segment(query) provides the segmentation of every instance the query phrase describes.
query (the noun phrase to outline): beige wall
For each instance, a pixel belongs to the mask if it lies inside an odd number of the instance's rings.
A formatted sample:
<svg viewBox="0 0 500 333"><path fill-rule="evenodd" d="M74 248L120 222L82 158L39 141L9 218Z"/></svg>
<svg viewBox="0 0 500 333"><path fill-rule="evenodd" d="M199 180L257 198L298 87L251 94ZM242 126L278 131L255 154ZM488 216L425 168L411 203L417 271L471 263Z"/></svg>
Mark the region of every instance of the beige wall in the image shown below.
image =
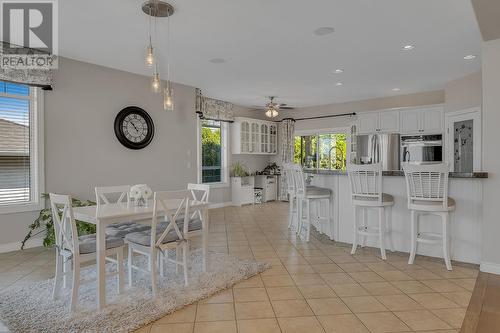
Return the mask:
<svg viewBox="0 0 500 333"><path fill-rule="evenodd" d="M174 99L176 107L174 112L165 112L162 108L161 94L155 94L150 91L148 77L63 58L59 63L59 69L55 74L54 90L45 93L45 177L46 191L68 193L78 198L94 199L94 186L147 183L155 190L168 190L184 188L187 182L197 182L197 144L196 140L197 120L194 110L195 88L174 83ZM113 125L116 114L123 108L132 105L138 106L146 110L151 116L155 124L155 136L151 144L144 149L136 151L128 149L121 145L115 137ZM3 230L0 234L0 244L11 243L22 239L26 232L27 226L35 218L36 212L0 215L0 223ZM262 169L267 163L268 157L251 158L247 156L235 156L234 159L240 159L254 169ZM211 202L226 202L231 200L230 187L212 190ZM236 107L236 115L254 116L246 108Z"/></svg>
<svg viewBox="0 0 500 333"><path fill-rule="evenodd" d="M444 91L433 91L407 95L403 95L380 98L342 103L333 104L321 106L305 108L300 108L293 110L281 112L280 118L290 117L295 118L310 117L326 115L379 110L393 108L408 107L438 104L444 103ZM348 126L351 120L350 117L339 117L337 118L329 118L301 121L296 121L296 130L301 130L318 129L344 127Z"/></svg>
<svg viewBox="0 0 500 333"><path fill-rule="evenodd" d="M499 203L500 191L500 156L499 143L500 107L500 39L492 41L484 42L482 50L483 72L483 78L482 82L483 88L483 169L489 172L489 178L483 184L483 251L481 269L494 272L500 275L500 248L498 240L500 233Z"/></svg>
<svg viewBox="0 0 500 333"><path fill-rule="evenodd" d="M445 111L448 112L463 110L474 107L481 106L482 104L482 73L478 72L452 81L446 84L445 89Z"/></svg>

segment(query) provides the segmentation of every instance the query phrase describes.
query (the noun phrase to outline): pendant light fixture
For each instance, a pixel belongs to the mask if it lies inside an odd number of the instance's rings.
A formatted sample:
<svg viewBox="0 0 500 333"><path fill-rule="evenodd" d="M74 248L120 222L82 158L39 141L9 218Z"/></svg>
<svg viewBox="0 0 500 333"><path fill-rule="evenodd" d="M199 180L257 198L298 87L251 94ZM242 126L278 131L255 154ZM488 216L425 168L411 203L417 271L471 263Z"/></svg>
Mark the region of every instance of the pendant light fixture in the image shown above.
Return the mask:
<svg viewBox="0 0 500 333"><path fill-rule="evenodd" d="M279 111L280 105L274 102L274 96L270 96L270 102L266 104L266 110L265 115L270 118L274 118L278 116L279 114L278 109Z"/></svg>
<svg viewBox="0 0 500 333"><path fill-rule="evenodd" d="M147 67L154 67L154 71L151 80L151 87L152 91L157 93L162 91L162 84L159 72L159 57L157 53L155 54L152 41L153 40L151 30L151 19L154 18L154 41L157 42L157 17L170 17L174 12L174 7L165 2L158 0L149 0L142 4L142 11L146 14L150 16L149 20L149 44L146 50L146 57L145 62ZM169 60L169 54L167 56L167 83L164 92L164 108L169 110L173 109L172 85L170 81L170 71L169 66L170 58ZM170 52L170 41L168 35L168 53Z"/></svg>
<svg viewBox="0 0 500 333"><path fill-rule="evenodd" d="M170 69L171 51L170 53L171 48L170 31L170 14L167 18L167 79L163 97L164 101L163 106L165 111L173 111L174 108L174 104L172 90L172 83L170 77L171 74Z"/></svg>
<svg viewBox="0 0 500 333"><path fill-rule="evenodd" d="M151 6L149 9L149 44L146 49L146 54L145 63L148 68L152 68L154 64L154 54L152 42L152 23Z"/></svg>

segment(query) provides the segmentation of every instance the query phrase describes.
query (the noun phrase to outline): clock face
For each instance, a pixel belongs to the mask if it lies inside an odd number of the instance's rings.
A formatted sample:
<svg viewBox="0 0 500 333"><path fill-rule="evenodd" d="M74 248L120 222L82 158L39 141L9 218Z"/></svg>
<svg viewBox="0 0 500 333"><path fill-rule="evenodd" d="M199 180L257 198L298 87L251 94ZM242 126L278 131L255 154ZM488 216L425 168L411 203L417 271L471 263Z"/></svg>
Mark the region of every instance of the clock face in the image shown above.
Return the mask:
<svg viewBox="0 0 500 333"><path fill-rule="evenodd" d="M120 112L115 119L115 133L119 141L125 146L131 149L141 149L147 146L152 140L154 133L154 125L152 120L148 113L139 107L127 107Z"/></svg>

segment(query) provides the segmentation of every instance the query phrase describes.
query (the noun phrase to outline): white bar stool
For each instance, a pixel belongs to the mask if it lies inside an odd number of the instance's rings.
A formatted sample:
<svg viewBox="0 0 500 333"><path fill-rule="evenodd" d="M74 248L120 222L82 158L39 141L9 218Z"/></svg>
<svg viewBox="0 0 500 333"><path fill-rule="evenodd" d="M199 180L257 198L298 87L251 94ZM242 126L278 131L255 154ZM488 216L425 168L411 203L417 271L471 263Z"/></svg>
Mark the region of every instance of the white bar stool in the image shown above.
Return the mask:
<svg viewBox="0 0 500 333"><path fill-rule="evenodd" d="M454 199L448 197L449 173L449 168L447 164L427 165L421 165L405 164L403 166L406 181L408 198L408 207L411 211L411 246L410 251L409 264L413 264L416 254L418 243L437 244L442 244L445 264L447 269L451 271L452 267L450 257L449 212L455 210L455 203ZM436 215L441 218L442 226L442 234L427 232L419 232L419 215L424 215L427 214Z"/></svg>
<svg viewBox="0 0 500 333"><path fill-rule="evenodd" d="M311 204L317 204L314 219L317 224L318 231L323 232L324 228L324 223L329 230L330 238L333 238L333 226L331 220L331 210L332 192L330 189L312 186L306 186L302 166L298 164L293 164L292 167L297 204L297 216L298 224L297 235L301 235L305 220L306 241L310 241L311 217ZM321 216L319 205L321 201L326 201L326 211L325 216ZM305 204L305 218L303 212Z"/></svg>
<svg viewBox="0 0 500 333"><path fill-rule="evenodd" d="M393 196L382 192L382 168L381 164L360 165L348 164L348 175L351 187L352 202L354 209L354 233L351 254L355 254L358 244L358 240L359 236L363 236L362 246L366 246L366 237L371 236L378 236L381 255L382 259L386 260L386 251L385 249L386 235L389 241L389 247L391 251L394 251L391 234L392 222L392 207L394 204ZM367 209L373 209L378 211L379 224L378 228L369 228L367 218ZM358 211L359 207L363 212L363 226L358 226ZM386 208L388 211L386 215Z"/></svg>

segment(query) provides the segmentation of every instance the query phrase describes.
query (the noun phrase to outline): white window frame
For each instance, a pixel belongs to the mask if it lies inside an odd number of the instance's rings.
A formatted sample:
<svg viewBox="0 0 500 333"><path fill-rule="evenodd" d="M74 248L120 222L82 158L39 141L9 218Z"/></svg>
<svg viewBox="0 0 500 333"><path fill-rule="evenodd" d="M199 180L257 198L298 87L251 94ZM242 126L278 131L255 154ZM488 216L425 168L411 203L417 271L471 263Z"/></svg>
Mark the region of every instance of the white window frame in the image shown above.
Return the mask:
<svg viewBox="0 0 500 333"><path fill-rule="evenodd" d="M229 127L227 122L221 121L221 162L221 182L203 183L203 184L210 185L211 188L222 188L229 187L228 157ZM202 125L202 120L198 118L197 121L197 164L198 168L197 183L202 184L202 145L201 141Z"/></svg>
<svg viewBox="0 0 500 333"><path fill-rule="evenodd" d="M317 162L319 162L319 140L319 136L323 134L347 134L346 143L346 161L350 161L350 147L349 145L350 127L340 127L336 128L313 129L296 131L294 134L294 139L298 136L318 136L316 151L316 158ZM318 172L321 171L330 171L326 169L320 169L318 163L317 163L316 167L308 170L314 170Z"/></svg>
<svg viewBox="0 0 500 333"><path fill-rule="evenodd" d="M32 200L30 202L4 205L0 205L0 214L7 214L24 212L37 211L45 208L45 201L40 197L45 190L44 173L44 92L40 88L30 87L30 96L28 97L4 93L0 93L0 97L6 97L20 99L30 99L30 160L35 162L30 164L30 182L31 186L30 191L30 196Z"/></svg>

